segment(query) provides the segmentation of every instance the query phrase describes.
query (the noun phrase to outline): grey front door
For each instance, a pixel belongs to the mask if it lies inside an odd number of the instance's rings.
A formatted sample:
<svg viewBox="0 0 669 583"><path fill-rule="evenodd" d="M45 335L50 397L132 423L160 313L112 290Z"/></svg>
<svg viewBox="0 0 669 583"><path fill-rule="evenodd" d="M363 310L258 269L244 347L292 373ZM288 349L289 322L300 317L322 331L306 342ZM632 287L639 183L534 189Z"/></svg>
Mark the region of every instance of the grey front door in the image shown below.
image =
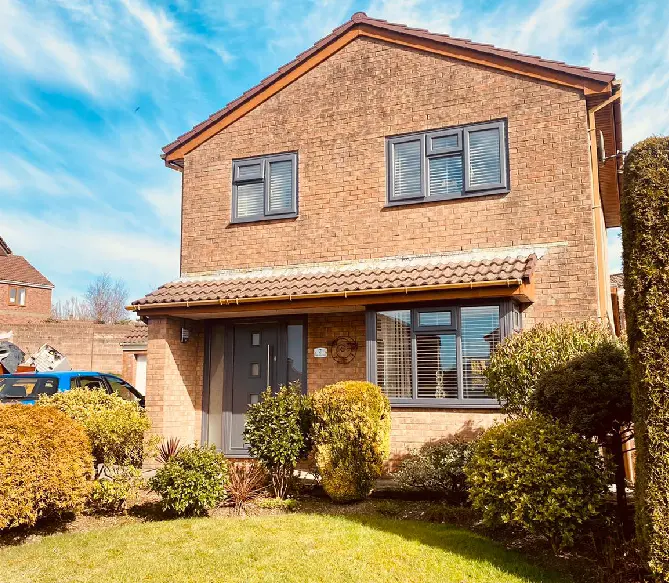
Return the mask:
<svg viewBox="0 0 669 583"><path fill-rule="evenodd" d="M243 437L246 411L250 405L258 402L263 391L269 386L275 390L283 379L278 366L280 359L285 361L285 356L279 353L280 328L278 324L270 323L261 323L257 324L238 324L233 327L232 381L231 402L227 408L229 412L227 427L226 454L243 456L248 455L248 449Z"/></svg>

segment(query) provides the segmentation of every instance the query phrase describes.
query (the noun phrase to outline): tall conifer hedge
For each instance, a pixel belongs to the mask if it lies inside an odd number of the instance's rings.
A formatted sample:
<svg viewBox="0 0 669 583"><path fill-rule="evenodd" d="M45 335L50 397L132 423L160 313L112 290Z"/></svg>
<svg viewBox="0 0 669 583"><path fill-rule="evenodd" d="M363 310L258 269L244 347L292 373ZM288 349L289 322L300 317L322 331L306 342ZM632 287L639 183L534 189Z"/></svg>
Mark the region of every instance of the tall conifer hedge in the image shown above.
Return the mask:
<svg viewBox="0 0 669 583"><path fill-rule="evenodd" d="M625 306L628 336L631 350L636 448L637 447L636 510L637 534L651 569L660 581L669 581L669 138L653 137L633 146L625 161L622 218Z"/></svg>

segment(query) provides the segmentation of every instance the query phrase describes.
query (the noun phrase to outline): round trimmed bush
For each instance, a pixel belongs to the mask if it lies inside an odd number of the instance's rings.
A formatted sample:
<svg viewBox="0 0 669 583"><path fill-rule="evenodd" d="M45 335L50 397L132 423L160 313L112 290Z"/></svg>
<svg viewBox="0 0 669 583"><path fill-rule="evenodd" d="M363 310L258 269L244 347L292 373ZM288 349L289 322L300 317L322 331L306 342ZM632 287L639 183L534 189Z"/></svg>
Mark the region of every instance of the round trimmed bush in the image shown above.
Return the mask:
<svg viewBox="0 0 669 583"><path fill-rule="evenodd" d="M88 493L93 461L90 451L90 443L83 428L63 413L51 407L38 407L17 404L0 406L0 530L23 525L33 526L39 518L57 514L82 510Z"/></svg>
<svg viewBox="0 0 669 583"><path fill-rule="evenodd" d="M602 343L611 342L611 333L605 325L596 321L564 322L548 324L539 324L521 332L508 337L495 349L484 372L488 382L488 392L501 402L506 413L512 416L528 416L532 414L531 397L536 389L538 380L543 373L574 358L590 352Z"/></svg>
<svg viewBox="0 0 669 583"><path fill-rule="evenodd" d="M471 456L473 442L458 438L453 438L423 444L420 448L403 459L394 477L401 487L407 489L417 489L438 494L455 503L461 503L466 500L468 491L464 469Z"/></svg>
<svg viewBox="0 0 669 583"><path fill-rule="evenodd" d="M81 388L76 388L66 392L57 393L51 396L43 396L36 402L40 406L55 407L83 425L90 439L96 465L119 465L141 467L147 453L147 444L144 438L146 431L151 427L147 414L137 403L126 400L116 394L108 394L102 390L93 390Z"/></svg>
<svg viewBox="0 0 669 583"><path fill-rule="evenodd" d="M343 381L323 388L313 396L315 457L324 490L334 501L346 502L365 498L371 493L375 480L379 478L390 451L390 403L378 386L362 381Z"/></svg>
<svg viewBox="0 0 669 583"><path fill-rule="evenodd" d="M228 464L224 455L217 451L215 446L202 447L195 445L181 448L172 458L159 469L149 483L151 489L161 496L161 505L164 512L178 516L190 516L205 515L210 509L215 507L225 499L228 476Z"/></svg>
<svg viewBox="0 0 669 583"><path fill-rule="evenodd" d="M466 468L472 506L482 513L484 522L489 525L509 524L546 537L555 549L571 545L578 529L584 522L597 515L607 490L607 476L596 444L570 431L564 426L542 418L511 420L487 430L475 444L472 456Z"/></svg>

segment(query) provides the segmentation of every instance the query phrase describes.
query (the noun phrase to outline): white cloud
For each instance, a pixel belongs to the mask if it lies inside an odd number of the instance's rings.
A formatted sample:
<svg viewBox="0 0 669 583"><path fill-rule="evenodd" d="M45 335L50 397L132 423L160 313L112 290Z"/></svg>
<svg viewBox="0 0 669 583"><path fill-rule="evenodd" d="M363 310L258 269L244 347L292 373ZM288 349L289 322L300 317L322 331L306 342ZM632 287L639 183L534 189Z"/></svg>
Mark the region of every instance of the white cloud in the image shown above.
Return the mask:
<svg viewBox="0 0 669 583"><path fill-rule="evenodd" d="M0 157L8 162L7 166L0 175L0 190L15 191L30 191L53 196L68 197L92 197L91 193L86 186L77 179L66 172L58 169L44 170L16 155L0 153ZM4 174L5 180L1 179Z"/></svg>
<svg viewBox="0 0 669 583"><path fill-rule="evenodd" d="M138 194L149 204L155 215L159 217L162 223L168 231L179 234L181 226L181 187L179 177L169 186L162 188L153 187L141 189Z"/></svg>
<svg viewBox="0 0 669 583"><path fill-rule="evenodd" d="M450 30L454 22L459 16L462 10L461 0L449 2L448 7L441 6L430 0L372 0L366 12L370 17L382 19L395 23L399 23L416 28L427 28L433 32L446 32Z"/></svg>
<svg viewBox="0 0 669 583"><path fill-rule="evenodd" d="M126 61L105 43L95 38L75 39L66 21L50 12L39 7L33 10L12 0L0 0L0 61L4 61L6 70L17 70L37 81L57 85L70 85L91 95L104 96L103 88L128 86L132 81L132 72Z"/></svg>
<svg viewBox="0 0 669 583"><path fill-rule="evenodd" d="M88 281L71 281L75 273L97 274L107 272L128 282L132 296L144 294L157 282L163 283L179 276L179 247L178 238L161 240L151 233L143 233L126 228L121 216L115 216L112 211L103 215L86 212L77 213L69 211L41 218L17 212L2 212L3 235L17 254L26 255L49 278L60 288L59 282L63 282L62 288L84 290Z"/></svg>
<svg viewBox="0 0 669 583"><path fill-rule="evenodd" d="M139 0L120 0L131 15L141 24L153 45L157 50L160 57L164 62L170 65L179 71L183 70L184 63L181 55L173 43L173 37L178 35L177 28L175 22L168 18L164 11L158 9L154 10L145 5Z"/></svg>

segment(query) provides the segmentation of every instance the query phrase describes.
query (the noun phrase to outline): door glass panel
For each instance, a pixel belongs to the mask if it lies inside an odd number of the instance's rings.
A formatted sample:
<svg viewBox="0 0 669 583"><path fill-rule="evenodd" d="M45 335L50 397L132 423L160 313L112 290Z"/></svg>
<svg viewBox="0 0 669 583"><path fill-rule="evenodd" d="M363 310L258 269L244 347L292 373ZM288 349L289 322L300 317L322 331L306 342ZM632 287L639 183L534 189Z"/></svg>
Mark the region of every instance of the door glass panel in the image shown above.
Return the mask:
<svg viewBox="0 0 669 583"><path fill-rule="evenodd" d="M304 372L304 358L305 352L303 330L303 324L289 324L287 327L287 378L288 382L299 382L304 390L305 385Z"/></svg>
<svg viewBox="0 0 669 583"><path fill-rule="evenodd" d="M250 376L253 377L259 377L260 375L260 364L255 362L250 364Z"/></svg>
<svg viewBox="0 0 669 583"><path fill-rule="evenodd" d="M212 327L210 338L209 383L209 403L207 419L208 425L207 439L209 444L213 444L219 449L223 449L223 401L224 379L224 327L221 323Z"/></svg>
<svg viewBox="0 0 669 583"><path fill-rule="evenodd" d="M252 346L260 346L260 342L261 336L259 332L255 332L253 333L252 334Z"/></svg>

